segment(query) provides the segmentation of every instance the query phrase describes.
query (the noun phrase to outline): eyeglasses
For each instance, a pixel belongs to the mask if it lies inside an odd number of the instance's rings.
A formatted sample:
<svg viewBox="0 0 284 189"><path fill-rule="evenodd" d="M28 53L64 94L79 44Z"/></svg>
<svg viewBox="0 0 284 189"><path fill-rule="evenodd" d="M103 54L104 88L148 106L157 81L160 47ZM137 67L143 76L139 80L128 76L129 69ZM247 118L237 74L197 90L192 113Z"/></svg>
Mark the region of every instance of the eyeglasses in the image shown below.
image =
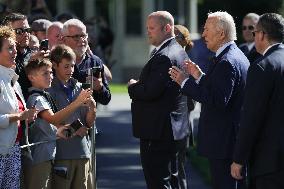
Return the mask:
<svg viewBox="0 0 284 189"><path fill-rule="evenodd" d="M251 31L254 29L254 26L250 25L248 26L242 26L242 30L247 30L247 29Z"/></svg>
<svg viewBox="0 0 284 189"><path fill-rule="evenodd" d="M31 52L38 52L39 51L39 47L35 46L31 47L30 48Z"/></svg>
<svg viewBox="0 0 284 189"><path fill-rule="evenodd" d="M14 30L17 35L22 35L24 33L31 33L32 31L32 29L30 28L18 28L14 29Z"/></svg>
<svg viewBox="0 0 284 189"><path fill-rule="evenodd" d="M252 31L253 36L254 38L257 32L263 32L261 33L266 34L266 32L259 30L254 30L256 31Z"/></svg>
<svg viewBox="0 0 284 189"><path fill-rule="evenodd" d="M84 41L86 39L88 35L86 34L77 34L79 35L67 36L63 36L65 37L69 37L76 41L78 41L82 38Z"/></svg>

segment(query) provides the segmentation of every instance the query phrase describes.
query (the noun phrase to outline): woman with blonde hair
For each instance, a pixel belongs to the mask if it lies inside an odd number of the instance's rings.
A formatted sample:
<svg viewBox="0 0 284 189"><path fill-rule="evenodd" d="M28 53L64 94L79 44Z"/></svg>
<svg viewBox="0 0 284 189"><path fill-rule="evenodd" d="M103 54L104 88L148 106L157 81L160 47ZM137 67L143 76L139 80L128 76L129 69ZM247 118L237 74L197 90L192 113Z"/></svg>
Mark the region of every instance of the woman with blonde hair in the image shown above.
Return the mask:
<svg viewBox="0 0 284 189"><path fill-rule="evenodd" d="M173 165L176 167L171 167L178 173L176 177L176 181L178 186L182 189L186 189L188 184L187 182L186 169L187 166L185 166L186 160L187 158L186 153L188 148L191 143L192 145L192 136L191 138L192 133L192 129L190 127L190 132L188 136L185 136L185 138L177 142L177 145L178 155L171 160ZM187 53L187 55L191 48L192 50L193 44L193 43L190 37L190 35L189 30L185 27L181 25L175 25L174 28L175 38L178 43L184 48ZM188 112L192 111L194 108L194 103L192 99L188 97L187 100Z"/></svg>
<svg viewBox="0 0 284 189"><path fill-rule="evenodd" d="M190 35L189 31L185 26L181 25L175 25L174 28L175 37L178 43L184 48L187 53L188 53L189 50L192 49L193 45L193 43L190 37Z"/></svg>

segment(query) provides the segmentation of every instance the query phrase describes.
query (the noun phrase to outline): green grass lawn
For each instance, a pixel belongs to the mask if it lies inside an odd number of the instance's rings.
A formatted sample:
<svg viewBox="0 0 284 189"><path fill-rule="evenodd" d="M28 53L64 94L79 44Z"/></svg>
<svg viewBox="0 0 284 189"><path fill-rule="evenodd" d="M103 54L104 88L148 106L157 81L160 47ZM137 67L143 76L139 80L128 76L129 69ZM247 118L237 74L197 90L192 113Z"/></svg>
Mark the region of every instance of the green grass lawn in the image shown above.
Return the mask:
<svg viewBox="0 0 284 189"><path fill-rule="evenodd" d="M127 85L125 84L111 84L109 85L111 93L127 93Z"/></svg>
<svg viewBox="0 0 284 189"><path fill-rule="evenodd" d="M189 160L192 164L193 167L197 170L198 170L205 182L210 185L211 179L209 171L209 164L207 159L198 155L196 149L196 147L190 147L189 154Z"/></svg>

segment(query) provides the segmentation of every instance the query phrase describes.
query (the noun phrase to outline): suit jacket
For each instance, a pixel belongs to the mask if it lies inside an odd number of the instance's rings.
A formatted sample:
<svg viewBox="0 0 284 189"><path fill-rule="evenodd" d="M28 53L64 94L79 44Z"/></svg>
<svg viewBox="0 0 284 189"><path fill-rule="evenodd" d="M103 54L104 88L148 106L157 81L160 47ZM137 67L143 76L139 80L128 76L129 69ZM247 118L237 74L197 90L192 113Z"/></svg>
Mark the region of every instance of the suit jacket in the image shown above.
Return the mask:
<svg viewBox="0 0 284 189"><path fill-rule="evenodd" d="M244 107L238 139L236 145L234 156L234 161L243 165L248 159L252 171L252 175L256 176L276 171L279 169L284 168L284 61L284 45L278 45L271 47L261 60L249 68L245 94Z"/></svg>
<svg viewBox="0 0 284 189"><path fill-rule="evenodd" d="M246 44L245 43L240 45L239 46L239 47L247 57L250 63L251 64L252 64L258 59L262 56L262 55L257 52L255 46L253 46L253 47L249 52L249 50Z"/></svg>
<svg viewBox="0 0 284 189"><path fill-rule="evenodd" d="M249 61L241 51L235 44L232 44L227 47L216 57L214 62L210 64L207 74L203 76L198 85L193 77L189 77L182 90L183 93L191 97L202 104L199 122L197 141L197 149L200 154L209 158L223 159L232 158L233 148L235 143L236 131L239 125L241 108L243 101L244 90L247 70L249 65Z"/></svg>
<svg viewBox="0 0 284 189"><path fill-rule="evenodd" d="M182 47L177 43L175 39L170 39L154 54L143 68L138 82L128 87L129 96L132 100L131 108L132 114L133 135L138 138L142 139L157 140L166 140L181 139L188 134L189 127L187 105L187 98L181 94L180 87L173 81L171 79L168 73L169 70L173 65L181 67L185 59L188 58L186 53Z"/></svg>

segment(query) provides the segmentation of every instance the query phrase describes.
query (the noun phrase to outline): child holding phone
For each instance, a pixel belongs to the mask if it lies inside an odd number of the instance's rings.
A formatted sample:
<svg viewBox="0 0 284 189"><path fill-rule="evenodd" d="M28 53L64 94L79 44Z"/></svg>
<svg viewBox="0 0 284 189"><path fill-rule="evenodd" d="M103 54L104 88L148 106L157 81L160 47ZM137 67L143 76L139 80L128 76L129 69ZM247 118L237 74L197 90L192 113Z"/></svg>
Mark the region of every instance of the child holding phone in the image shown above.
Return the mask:
<svg viewBox="0 0 284 189"><path fill-rule="evenodd" d="M53 78L52 73L52 63L47 59L36 59L29 62L25 69L28 78L31 82L32 86L29 90L30 94L27 101L27 107L35 106L39 113L33 124L30 128L30 142L35 143L44 141L48 141L48 142L37 145L31 147L32 157L32 162L26 162L24 170L25 184L26 188L33 189L43 188L47 189L51 189L51 184L52 162L55 158L56 146L56 134L60 134L64 128L63 124L66 118L72 114L77 109L81 107L84 103L88 101L92 93L90 90L84 90L67 106L65 108L58 111L57 107L49 93L45 91L51 84Z"/></svg>
<svg viewBox="0 0 284 189"><path fill-rule="evenodd" d="M56 155L54 165L54 184L52 188L57 189L66 188L78 188L82 189L87 188L88 174L90 170L90 158L91 156L89 142L87 135L88 131L94 124L96 113L95 101L92 98L81 107L72 113L64 122L72 125L71 130L75 130L70 138L66 140L61 139L57 141ZM51 53L51 59L55 73L55 77L49 90L50 93L55 100L55 102L59 110L64 108L74 101L75 98L79 95L80 91L85 90L81 88L90 86L84 84L84 86L72 77L74 71L75 61L75 54L71 48L65 45L59 45L54 47Z"/></svg>

